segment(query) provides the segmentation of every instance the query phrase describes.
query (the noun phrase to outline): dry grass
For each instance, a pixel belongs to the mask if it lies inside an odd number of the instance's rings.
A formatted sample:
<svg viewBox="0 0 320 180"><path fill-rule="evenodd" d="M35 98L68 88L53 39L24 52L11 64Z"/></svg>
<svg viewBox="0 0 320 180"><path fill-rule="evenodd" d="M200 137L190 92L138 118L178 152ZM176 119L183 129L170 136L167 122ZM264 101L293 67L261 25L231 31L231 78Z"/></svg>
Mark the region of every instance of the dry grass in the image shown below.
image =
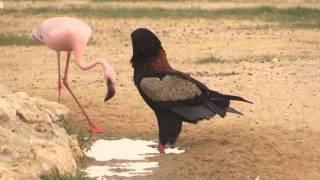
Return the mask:
<svg viewBox="0 0 320 180"><path fill-rule="evenodd" d="M33 40L32 40L30 36L23 34L19 35L11 33L2 33L4 34L0 34L0 46L13 46L11 45L18 46L30 46L41 45L40 43Z"/></svg>
<svg viewBox="0 0 320 180"><path fill-rule="evenodd" d="M202 58L196 61L196 63L201 64L217 63L224 63L225 61L225 60L218 58L214 56L212 56L208 57Z"/></svg>
<svg viewBox="0 0 320 180"><path fill-rule="evenodd" d="M241 8L219 9L214 10L196 9L174 9L152 8L113 8L109 7L93 8L87 5L82 6L74 6L67 8L60 8L44 7L38 8L16 9L6 9L2 11L3 14L19 16L32 15L52 16L53 15L58 16L66 15L71 16L90 17L103 18L101 17L110 18L152 18L159 19L157 18L186 19L194 18L215 19L227 19L250 20L259 20L271 22L278 22L280 26L284 27L307 28L320 28L320 9L316 9L299 7L285 9L266 6L265 7L247 8Z"/></svg>

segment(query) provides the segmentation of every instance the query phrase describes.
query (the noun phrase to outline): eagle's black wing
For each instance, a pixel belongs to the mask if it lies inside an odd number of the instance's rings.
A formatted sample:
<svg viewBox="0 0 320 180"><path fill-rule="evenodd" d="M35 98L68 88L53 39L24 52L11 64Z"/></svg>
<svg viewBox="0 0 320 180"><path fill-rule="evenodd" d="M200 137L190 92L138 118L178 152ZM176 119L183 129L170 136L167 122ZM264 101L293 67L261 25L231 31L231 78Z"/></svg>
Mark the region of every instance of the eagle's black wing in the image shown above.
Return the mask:
<svg viewBox="0 0 320 180"><path fill-rule="evenodd" d="M163 72L161 76L157 76L145 77L141 79L140 84L140 88L147 98L151 100L155 104L162 109L170 111L183 118L184 121L192 122L194 123L201 119L208 118L217 114L223 117L225 116L227 111L232 109L229 108L230 100L234 100L250 102L240 97L234 96L224 95L220 93L213 91L209 89L204 85L200 82L183 73L177 72L173 73ZM233 112L236 112L233 108Z"/></svg>

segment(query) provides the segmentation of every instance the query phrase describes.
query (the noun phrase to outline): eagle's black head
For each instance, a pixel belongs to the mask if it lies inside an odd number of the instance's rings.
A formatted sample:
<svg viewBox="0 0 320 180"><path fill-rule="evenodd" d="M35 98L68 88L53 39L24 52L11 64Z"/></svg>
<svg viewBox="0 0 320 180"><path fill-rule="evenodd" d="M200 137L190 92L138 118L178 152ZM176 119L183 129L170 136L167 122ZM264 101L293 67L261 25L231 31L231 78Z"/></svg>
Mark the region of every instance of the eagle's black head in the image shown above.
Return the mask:
<svg viewBox="0 0 320 180"><path fill-rule="evenodd" d="M159 56L161 50L163 50L162 45L161 47L161 42L154 33L149 30L145 28L141 28L134 30L131 35L133 51L133 55L131 59L131 61L133 68L139 67L152 62Z"/></svg>

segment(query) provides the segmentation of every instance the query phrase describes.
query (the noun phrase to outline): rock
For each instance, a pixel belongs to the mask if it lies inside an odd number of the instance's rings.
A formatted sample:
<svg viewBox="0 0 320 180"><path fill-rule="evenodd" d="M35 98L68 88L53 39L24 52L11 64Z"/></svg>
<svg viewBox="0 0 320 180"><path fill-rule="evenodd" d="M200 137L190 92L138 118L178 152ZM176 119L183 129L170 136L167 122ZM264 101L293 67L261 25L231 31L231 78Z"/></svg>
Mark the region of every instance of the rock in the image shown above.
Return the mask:
<svg viewBox="0 0 320 180"><path fill-rule="evenodd" d="M63 105L40 98L34 97L30 97L25 93L21 92L17 93L7 93L0 94L0 179L8 180L25 179L40 179L40 176L47 174L56 168L60 173L73 172L77 169L76 161L82 156L82 152L75 137L70 137L66 132L64 128L60 126L64 120L68 120L69 110ZM3 92L0 85L0 92Z"/></svg>

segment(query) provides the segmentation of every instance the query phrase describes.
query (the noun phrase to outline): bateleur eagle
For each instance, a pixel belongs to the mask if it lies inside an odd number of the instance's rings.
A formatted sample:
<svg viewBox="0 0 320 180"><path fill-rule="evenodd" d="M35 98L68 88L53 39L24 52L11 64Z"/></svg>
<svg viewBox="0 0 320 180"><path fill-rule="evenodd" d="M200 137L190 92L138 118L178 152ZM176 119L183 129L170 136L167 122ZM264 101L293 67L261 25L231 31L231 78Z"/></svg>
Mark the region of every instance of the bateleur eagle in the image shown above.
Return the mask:
<svg viewBox="0 0 320 180"><path fill-rule="evenodd" d="M173 146L181 131L183 122L196 123L200 120L209 118L217 114L222 117L226 117L226 112L241 113L230 107L230 100L241 101L251 103L243 98L238 96L227 95L211 90L202 83L186 74L172 68L168 63L166 53L156 35L149 30L144 28L138 28L131 35L133 50L133 55L131 59L131 63L134 69L134 83L143 99L155 113L158 122L159 132L159 144L158 149L160 153L164 153L166 144Z"/></svg>

